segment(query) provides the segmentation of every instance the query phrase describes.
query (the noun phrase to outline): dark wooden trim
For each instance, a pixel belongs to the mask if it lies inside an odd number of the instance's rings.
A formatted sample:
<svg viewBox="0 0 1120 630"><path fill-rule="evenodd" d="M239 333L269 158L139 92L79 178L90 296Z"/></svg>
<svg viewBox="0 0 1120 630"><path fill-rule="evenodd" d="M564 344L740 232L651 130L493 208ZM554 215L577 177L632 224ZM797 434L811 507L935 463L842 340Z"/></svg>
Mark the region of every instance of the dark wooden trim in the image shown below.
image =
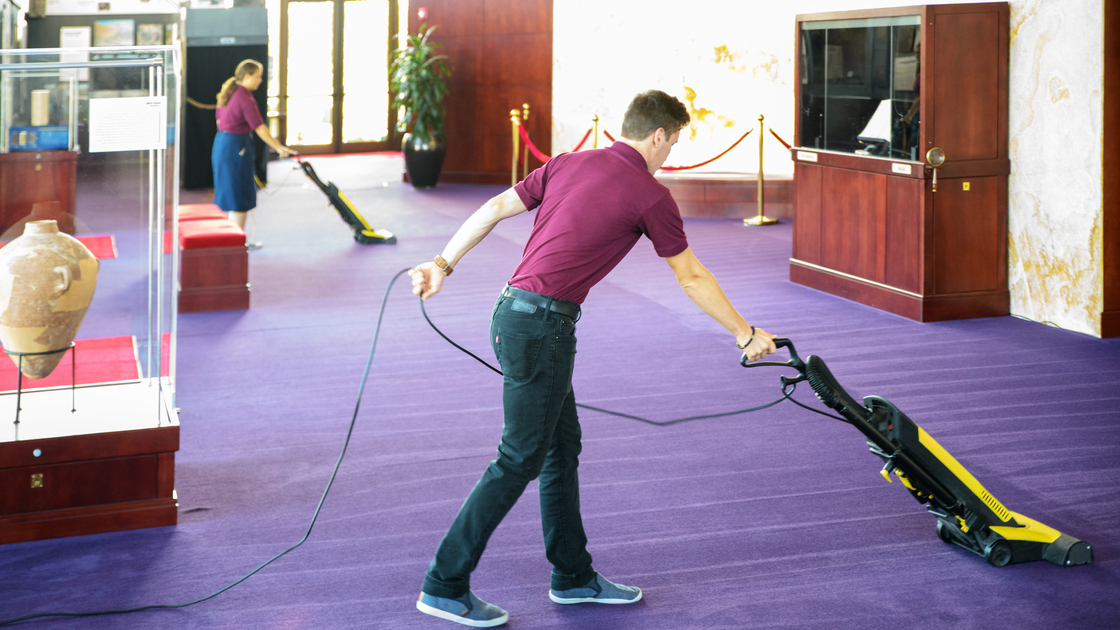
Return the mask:
<svg viewBox="0 0 1120 630"><path fill-rule="evenodd" d="M801 131L802 105L801 57L802 43L801 41L802 33L801 29L802 15L797 15L794 21L794 40L795 45L793 54L794 62L793 75L794 79L794 101L795 105L794 126L792 141L794 147L802 145ZM794 156L791 150L791 158Z"/></svg>
<svg viewBox="0 0 1120 630"><path fill-rule="evenodd" d="M809 148L794 147L791 153L791 158L795 163L846 169L854 171L883 174L898 177L918 179L926 179L933 173L931 169L919 162L914 162L907 160L894 160ZM906 165L912 167L909 174L896 173L891 169L894 164ZM803 155L808 153L816 154L816 162L802 159Z"/></svg>
<svg viewBox="0 0 1120 630"><path fill-rule="evenodd" d="M157 428L66 436L14 442L0 442L0 467L7 468L42 465L49 465L94 459L125 457L161 452L178 451L180 429L178 425ZM32 455L35 448L40 450L39 458Z"/></svg>
<svg viewBox="0 0 1120 630"><path fill-rule="evenodd" d="M283 145L287 144L286 132L287 106L287 62L288 46L287 42L288 26L288 4L291 0L281 0L280 7L280 40L279 44L278 75L279 84L277 108L278 133L276 139Z"/></svg>
<svg viewBox="0 0 1120 630"><path fill-rule="evenodd" d="M0 517L0 544L5 544L80 535L85 535L173 525L177 525L177 501L169 497L150 500L81 508L73 508Z"/></svg>
<svg viewBox="0 0 1120 630"><path fill-rule="evenodd" d="M790 260L790 281L921 322L926 322L1006 316L1010 313L1010 292L1005 288L989 291L943 295L925 296L880 284L876 284L847 275L841 275L819 267L809 266L795 259Z"/></svg>
<svg viewBox="0 0 1120 630"><path fill-rule="evenodd" d="M670 190L682 217L737 218L744 219L754 217L758 214L757 203L757 175L734 173L709 173L691 174L660 171L655 178ZM764 182L764 211L768 218L792 218L793 192L793 179L789 176L768 176Z"/></svg>
<svg viewBox="0 0 1120 630"><path fill-rule="evenodd" d="M344 52L345 0L317 0L333 3L334 48L332 54L334 73L332 116L332 143L321 145L303 145L296 147L302 155L319 155L368 152L400 149L400 135L396 132L397 112L391 106L386 113L388 120L388 133L385 140L379 141L345 143L342 138L345 63ZM278 67L280 86L278 100L278 141L287 145L286 130L287 108L287 66L288 4L293 0L281 0L280 11L280 41ZM394 37L397 31L399 8L399 0L390 0L388 4L389 11L388 28L386 34L386 64L396 48Z"/></svg>
<svg viewBox="0 0 1120 630"><path fill-rule="evenodd" d="M1103 150L1102 178L1103 184L1102 231L1102 264L1103 286L1101 322L1101 337L1120 337L1120 157L1118 153L1117 140L1120 136L1120 1L1104 1L1104 63L1103 126L1102 130Z"/></svg>
<svg viewBox="0 0 1120 630"><path fill-rule="evenodd" d="M799 14L795 17L797 22L803 22L833 20L860 19L878 17L890 17L921 14L925 8L925 4L910 6L843 11L823 12L808 14Z"/></svg>
<svg viewBox="0 0 1120 630"><path fill-rule="evenodd" d="M331 145L333 153L342 153L342 118L344 61L343 57L344 35L344 0L333 0L333 26L334 30L332 58L334 69L333 75L332 128L332 140Z"/></svg>

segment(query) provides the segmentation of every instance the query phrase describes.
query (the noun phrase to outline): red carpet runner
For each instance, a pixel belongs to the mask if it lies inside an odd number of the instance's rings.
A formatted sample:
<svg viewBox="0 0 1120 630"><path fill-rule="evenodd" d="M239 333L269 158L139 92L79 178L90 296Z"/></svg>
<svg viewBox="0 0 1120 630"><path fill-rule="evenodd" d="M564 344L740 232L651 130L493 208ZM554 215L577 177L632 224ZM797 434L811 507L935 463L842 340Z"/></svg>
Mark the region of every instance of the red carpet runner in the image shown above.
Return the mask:
<svg viewBox="0 0 1120 630"><path fill-rule="evenodd" d="M133 336L120 336L111 338L81 339L76 341L77 360L76 381L78 385L135 381L140 377ZM73 353L67 352L55 370L46 378L35 380L23 377L23 390L28 390L55 387L70 387ZM17 366L5 355L0 357L0 392L8 392L17 390ZM163 340L163 356L164 376L167 372L169 350L169 336L165 334Z"/></svg>

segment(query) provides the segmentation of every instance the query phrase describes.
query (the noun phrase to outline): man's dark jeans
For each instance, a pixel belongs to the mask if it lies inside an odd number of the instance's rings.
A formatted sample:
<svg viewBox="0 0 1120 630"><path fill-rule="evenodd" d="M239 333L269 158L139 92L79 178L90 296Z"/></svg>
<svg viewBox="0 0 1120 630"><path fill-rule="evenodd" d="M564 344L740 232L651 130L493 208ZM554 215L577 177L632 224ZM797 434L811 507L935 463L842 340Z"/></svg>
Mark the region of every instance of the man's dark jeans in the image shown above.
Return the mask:
<svg viewBox="0 0 1120 630"><path fill-rule="evenodd" d="M575 324L571 317L503 295L497 300L491 320L490 340L504 373L503 395L504 423L497 459L492 461L464 503L431 562L422 590L432 596L458 598L469 591L469 578L494 530L519 498L528 483L539 476L539 490L546 555L552 566L551 589L564 590L583 586L595 577L580 514L577 467L581 446L581 432L571 384L576 349Z"/></svg>

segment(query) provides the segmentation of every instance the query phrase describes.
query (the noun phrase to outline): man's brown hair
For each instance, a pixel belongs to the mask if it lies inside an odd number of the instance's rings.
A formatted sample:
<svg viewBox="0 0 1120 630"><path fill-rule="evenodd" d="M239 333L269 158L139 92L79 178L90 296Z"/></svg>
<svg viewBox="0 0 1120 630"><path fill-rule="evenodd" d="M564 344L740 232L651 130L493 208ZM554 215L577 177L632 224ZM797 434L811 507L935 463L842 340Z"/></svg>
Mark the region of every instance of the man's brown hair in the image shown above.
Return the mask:
<svg viewBox="0 0 1120 630"><path fill-rule="evenodd" d="M622 136L630 140L640 141L646 139L659 128L663 128L667 137L689 125L691 118L685 105L676 98L658 90L650 90L634 97L625 114L621 131Z"/></svg>

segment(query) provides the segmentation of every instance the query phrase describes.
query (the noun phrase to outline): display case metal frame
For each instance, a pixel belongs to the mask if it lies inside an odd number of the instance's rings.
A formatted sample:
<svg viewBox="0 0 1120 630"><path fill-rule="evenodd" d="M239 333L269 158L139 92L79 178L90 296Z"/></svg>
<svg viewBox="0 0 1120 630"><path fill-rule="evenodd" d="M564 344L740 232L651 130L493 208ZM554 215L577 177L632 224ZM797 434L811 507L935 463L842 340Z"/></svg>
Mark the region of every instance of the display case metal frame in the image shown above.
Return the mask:
<svg viewBox="0 0 1120 630"><path fill-rule="evenodd" d="M70 386L21 391L23 407L18 425L13 423L15 391L0 393L0 543L170 525L177 523L177 502L174 490L174 461L179 442L179 425L175 397L177 346L177 303L174 284L178 274L177 220L181 95L181 59L177 46L0 50L0 86L14 83L58 76L60 70L86 69L121 73L141 85L144 96L164 99L167 143L162 147L80 155L76 161L77 208L74 222L78 233L95 226L110 233L114 256L101 261L97 291L78 336L80 341L91 337L127 340L135 362L136 378L78 384L75 405L70 404ZM71 112L73 146L89 145L89 85L83 85ZM88 53L89 61L60 61L61 54Z"/></svg>

